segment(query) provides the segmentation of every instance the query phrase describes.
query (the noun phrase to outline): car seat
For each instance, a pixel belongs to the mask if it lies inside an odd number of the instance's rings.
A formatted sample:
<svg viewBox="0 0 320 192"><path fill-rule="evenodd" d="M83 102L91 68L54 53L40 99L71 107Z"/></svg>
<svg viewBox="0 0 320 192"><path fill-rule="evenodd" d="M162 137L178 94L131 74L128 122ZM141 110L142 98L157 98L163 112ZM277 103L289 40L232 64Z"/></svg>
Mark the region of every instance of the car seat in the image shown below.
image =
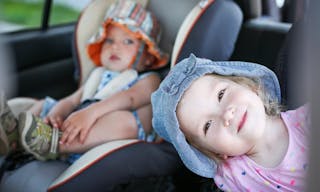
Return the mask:
<svg viewBox="0 0 320 192"><path fill-rule="evenodd" d="M42 162L34 161L15 171L5 174L0 187L0 191L23 191L31 189L35 191L42 191L48 187L48 191L114 191L119 185L137 181L152 179L157 181L161 178L171 178L175 175L191 174L184 166L172 145L162 140L155 143L148 143L133 139L113 141L96 147L87 152L71 166L58 161ZM232 53L242 22L242 14L239 8L233 1L225 0L186 0L142 0L141 2L158 17L163 29L163 34L160 46L166 53L172 53L171 66L191 53L195 53L198 57L205 57L215 60L228 60ZM104 0L94 0L82 13L77 24L75 32L75 45L76 57L79 67L79 81L81 85L88 76L93 66L91 62L86 56L84 49L85 39L92 35L94 27L89 27L101 23L101 15L111 2ZM19 99L8 103L15 109L15 113L25 109L25 103L32 103L32 99ZM158 191L164 191L175 186L158 186ZM158 71L165 75L170 68L167 67ZM30 171L37 177L30 176ZM157 186L152 186L154 192ZM142 189L147 186L143 185Z"/></svg>
<svg viewBox="0 0 320 192"><path fill-rule="evenodd" d="M307 93L309 92L308 89L307 78L309 74L307 74L307 68L305 64L306 52L301 50L306 50L306 43L308 35L306 35L306 31L307 21L302 13L296 20L291 27L281 48L274 68L279 80L281 86L282 100L282 104L288 109L294 109L308 102ZM296 91L299 90L299 92Z"/></svg>
<svg viewBox="0 0 320 192"><path fill-rule="evenodd" d="M263 16L278 22L282 21L282 16L281 9L277 4L276 0L262 0L262 14Z"/></svg>
<svg viewBox="0 0 320 192"><path fill-rule="evenodd" d="M277 56L280 50L286 36L288 32L291 27L290 23L279 22L272 19L264 16L262 10L262 0L235 0L243 11L245 18L239 34L235 49L231 57L231 60L247 61L248 62L258 63L267 67L272 70L275 70Z"/></svg>

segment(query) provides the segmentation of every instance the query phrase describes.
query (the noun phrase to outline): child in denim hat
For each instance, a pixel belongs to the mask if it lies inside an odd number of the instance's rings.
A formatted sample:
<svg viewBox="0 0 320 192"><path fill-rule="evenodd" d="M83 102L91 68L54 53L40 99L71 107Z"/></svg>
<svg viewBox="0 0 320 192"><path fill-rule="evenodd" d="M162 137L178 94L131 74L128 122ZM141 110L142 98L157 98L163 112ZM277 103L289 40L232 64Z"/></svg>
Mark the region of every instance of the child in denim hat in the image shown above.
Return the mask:
<svg viewBox="0 0 320 192"><path fill-rule="evenodd" d="M215 62L205 59L200 59L192 55L176 65L160 85L159 89L152 94L153 124L155 131L166 140L174 145L185 165L193 172L204 177L213 178L217 186L224 191L303 191L304 181L306 175L308 164L307 158L309 149L308 145L309 123L308 109L306 105L295 110L280 112L279 102L281 98L278 80L272 71L258 64L243 62Z"/></svg>
<svg viewBox="0 0 320 192"><path fill-rule="evenodd" d="M156 137L152 130L151 119L152 112L151 105L151 94L160 85L160 78L158 74L152 72L140 73L149 70L158 68L167 64L168 56L161 51L157 45L160 37L160 29L156 18L139 3L129 0L118 0L108 8L103 24L96 34L90 39L87 48L88 55L97 67L92 72L85 84L72 94L58 102L49 97L36 107L32 114L28 112L20 114L19 121L21 142L24 149L40 160L55 159L59 154L70 153L82 153L93 147L111 140L136 138L152 142ZM39 113L43 121L34 114Z"/></svg>

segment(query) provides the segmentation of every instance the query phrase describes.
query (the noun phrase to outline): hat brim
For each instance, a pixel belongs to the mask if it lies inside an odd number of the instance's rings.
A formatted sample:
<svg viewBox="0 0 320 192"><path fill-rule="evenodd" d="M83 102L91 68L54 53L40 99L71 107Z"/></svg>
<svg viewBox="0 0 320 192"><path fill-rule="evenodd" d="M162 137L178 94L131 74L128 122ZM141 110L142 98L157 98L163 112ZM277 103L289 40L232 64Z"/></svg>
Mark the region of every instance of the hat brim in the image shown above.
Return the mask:
<svg viewBox="0 0 320 192"><path fill-rule="evenodd" d="M124 24L120 24L122 23L115 22L111 19L107 19L103 24L103 30L99 37L93 42L90 42L87 46L87 51L88 55L91 59L95 65L99 66L103 65L101 63L100 55L102 48L104 42L107 36L107 31L108 27L113 26L111 25L116 26L131 34L136 38L143 41L143 42L146 46L147 52L151 55L155 57L155 60L151 66L148 66L148 69L157 69L162 67L166 65L168 61L168 55L162 52L158 46L144 34L140 31L138 30L134 32L128 29L128 27ZM131 61L128 66L131 66L134 62L134 60Z"/></svg>

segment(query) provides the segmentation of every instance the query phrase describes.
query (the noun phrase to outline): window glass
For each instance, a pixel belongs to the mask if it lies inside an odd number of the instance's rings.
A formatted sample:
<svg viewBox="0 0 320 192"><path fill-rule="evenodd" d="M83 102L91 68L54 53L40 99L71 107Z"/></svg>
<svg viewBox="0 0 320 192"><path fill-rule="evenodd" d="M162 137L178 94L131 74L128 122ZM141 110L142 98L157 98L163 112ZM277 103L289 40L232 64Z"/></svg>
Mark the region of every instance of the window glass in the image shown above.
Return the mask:
<svg viewBox="0 0 320 192"><path fill-rule="evenodd" d="M41 23L42 7L43 9L44 0L0 0L0 33L3 32L14 31L29 28L36 28L40 27Z"/></svg>
<svg viewBox="0 0 320 192"><path fill-rule="evenodd" d="M15 31L18 31L24 29L37 29L41 28L43 14L43 10L46 0L0 0L0 33ZM53 26L63 24L74 22L78 19L80 13L88 4L91 0L52 0L49 21L49 26Z"/></svg>
<svg viewBox="0 0 320 192"><path fill-rule="evenodd" d="M67 24L65 23L75 22L78 18L81 11L87 6L90 1L91 0L53 0L53 2L50 19L50 26L61 24Z"/></svg>

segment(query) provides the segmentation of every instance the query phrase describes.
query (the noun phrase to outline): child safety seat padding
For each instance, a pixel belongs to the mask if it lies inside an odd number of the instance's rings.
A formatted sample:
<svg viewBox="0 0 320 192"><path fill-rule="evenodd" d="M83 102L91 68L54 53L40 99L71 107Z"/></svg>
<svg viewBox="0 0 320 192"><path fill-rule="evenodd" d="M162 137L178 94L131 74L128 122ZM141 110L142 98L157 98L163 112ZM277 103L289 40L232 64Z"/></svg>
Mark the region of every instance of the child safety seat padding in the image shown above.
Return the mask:
<svg viewBox="0 0 320 192"><path fill-rule="evenodd" d="M307 36L305 32L306 20L302 18L302 19L294 23L293 24L288 33L279 53L274 69L277 75L280 82L281 87L282 103L287 109L293 109L304 104L308 102L305 94L308 93L308 89L307 78L302 78L308 76L305 64L306 52L302 51L306 46L305 44ZM300 74L298 79L296 74ZM299 90L299 94L297 94L297 90Z"/></svg>
<svg viewBox="0 0 320 192"><path fill-rule="evenodd" d="M180 0L149 0L147 7L159 20L162 27L162 32L161 39L159 45L165 53L172 53L173 47L175 43L178 31L180 27L182 22L184 22L186 17L189 13L199 2L199 0L190 0L186 1Z"/></svg>
<svg viewBox="0 0 320 192"><path fill-rule="evenodd" d="M134 183L136 181L145 181L145 187L138 189L138 187L132 187L137 191L149 191L145 188L150 188L147 181L150 178L160 178L167 175L174 175L179 170L183 169L183 165L171 144L163 142L157 144L138 141L136 140L130 143L132 141L122 140L112 142L112 145L108 143L97 147L93 150L105 148L102 154L96 156L99 157L89 164L82 164L81 168L77 170L72 170L74 174L71 178L70 175L70 168L67 169L51 186L48 191L60 192L71 191L83 192L92 191L118 191L114 189L122 184ZM77 168L81 160L73 164L73 168ZM109 146L114 146L117 147L110 150ZM123 190L127 192L132 190Z"/></svg>
<svg viewBox="0 0 320 192"><path fill-rule="evenodd" d="M240 9L237 5L230 1L212 0L214 1L207 1L207 3L202 5L204 9L208 10L200 12L197 10L192 10L196 15L181 28L179 32L183 30L187 31L187 35L177 37L184 38L182 45L175 44L175 46L179 46L180 50L176 53L179 57L175 60L175 56L172 57L172 64L174 64L185 58L189 57L190 53L192 53L199 57L207 58L213 60L225 61L229 59L233 51L242 22L243 17ZM199 9L197 6L193 9Z"/></svg>
<svg viewBox="0 0 320 192"><path fill-rule="evenodd" d="M112 190L114 186L136 180L141 180L146 178L173 175L180 172L188 172L171 144L164 141L153 143L147 143L135 140L118 141L110 142L92 149L85 154L61 175L50 187L48 191L69 191L67 190L84 191L89 190L98 191L104 189L105 191ZM231 54L242 22L242 15L240 10L234 2L227 0L210 0L206 1L200 1L188 14L180 27L173 49L177 50L172 57L178 58L182 58L191 53L205 57L227 60ZM168 12L162 13L169 15L174 18L173 13L178 7L172 8L172 15L170 12L170 4L167 4ZM188 3L184 0L175 0L174 3ZM187 34L183 32L183 27L188 28ZM99 153L93 153L97 148L99 148ZM149 9L155 9L158 7L151 7L149 3ZM158 18L167 18L160 16L156 14ZM201 32L206 33L201 37ZM207 43L207 41L213 41L213 43ZM160 23L165 23L160 19ZM223 22L226 18L227 23ZM123 141L123 145L119 144Z"/></svg>

